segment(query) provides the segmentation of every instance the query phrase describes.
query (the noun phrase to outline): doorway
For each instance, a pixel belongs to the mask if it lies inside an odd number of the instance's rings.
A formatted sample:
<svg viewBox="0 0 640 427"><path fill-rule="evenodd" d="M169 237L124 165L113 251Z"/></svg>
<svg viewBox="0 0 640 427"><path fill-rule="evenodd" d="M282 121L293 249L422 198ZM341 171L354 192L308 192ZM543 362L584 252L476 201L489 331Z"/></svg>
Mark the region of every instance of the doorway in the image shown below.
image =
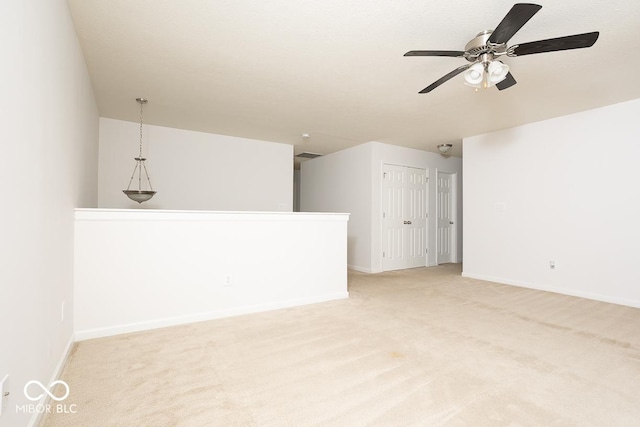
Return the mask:
<svg viewBox="0 0 640 427"><path fill-rule="evenodd" d="M382 265L383 271L396 270L426 266L427 242L427 223L428 179L426 170L412 167L384 164L382 180L382 229L383 233L382 244L383 249L382 258Z"/></svg>

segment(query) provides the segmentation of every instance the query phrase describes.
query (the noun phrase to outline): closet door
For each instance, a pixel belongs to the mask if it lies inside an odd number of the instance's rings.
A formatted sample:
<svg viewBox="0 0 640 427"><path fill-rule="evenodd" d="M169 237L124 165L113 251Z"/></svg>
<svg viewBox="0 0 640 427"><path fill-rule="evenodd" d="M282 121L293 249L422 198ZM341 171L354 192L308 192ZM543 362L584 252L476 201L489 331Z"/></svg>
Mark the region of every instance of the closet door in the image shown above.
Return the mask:
<svg viewBox="0 0 640 427"><path fill-rule="evenodd" d="M413 168L407 167L406 204L405 216L408 221L406 228L408 236L406 244L408 249L406 255L406 268L410 268L426 266L426 259L427 213L427 180L426 171L422 169Z"/></svg>
<svg viewBox="0 0 640 427"><path fill-rule="evenodd" d="M406 168L401 166L389 165L383 165L383 240L383 271L403 269L406 268L405 250L406 242L405 221L406 177Z"/></svg>
<svg viewBox="0 0 640 427"><path fill-rule="evenodd" d="M384 271L418 267L426 265L427 217L427 178L425 169L412 168L404 166L390 165L384 164L383 169L382 184L383 198L383 217L382 221L383 267Z"/></svg>

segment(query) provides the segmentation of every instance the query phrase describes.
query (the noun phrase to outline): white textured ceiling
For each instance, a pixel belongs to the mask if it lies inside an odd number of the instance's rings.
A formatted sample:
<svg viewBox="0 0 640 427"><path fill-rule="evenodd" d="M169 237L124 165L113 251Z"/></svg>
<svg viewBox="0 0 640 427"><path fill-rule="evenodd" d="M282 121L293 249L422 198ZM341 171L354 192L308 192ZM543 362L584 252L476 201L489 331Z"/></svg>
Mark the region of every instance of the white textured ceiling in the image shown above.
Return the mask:
<svg viewBox="0 0 640 427"><path fill-rule="evenodd" d="M505 58L518 84L506 90L472 90L459 75L427 95L417 92L466 61L462 58L430 57L402 57L406 51L431 49L460 50L480 31L495 28L515 2L498 0L210 0L68 0L87 63L101 116L138 122L137 97L149 98L144 123L293 144L296 152L309 151L325 154L372 140L437 152L437 143L454 143L453 155L461 155L461 138L640 97L638 43L640 39L640 0L551 0L539 3L544 7L511 39L508 45L599 30L600 37L592 48ZM302 133L310 133L310 138L303 141Z"/></svg>

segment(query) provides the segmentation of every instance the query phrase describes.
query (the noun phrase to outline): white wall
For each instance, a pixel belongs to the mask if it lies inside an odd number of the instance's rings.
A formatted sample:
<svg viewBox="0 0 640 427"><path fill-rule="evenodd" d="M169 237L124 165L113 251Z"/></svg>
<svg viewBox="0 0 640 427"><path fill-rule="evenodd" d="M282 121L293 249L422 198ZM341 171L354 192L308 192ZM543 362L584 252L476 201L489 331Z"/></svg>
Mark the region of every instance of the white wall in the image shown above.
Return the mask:
<svg viewBox="0 0 640 427"><path fill-rule="evenodd" d="M139 123L100 118L99 178L99 208L136 208L159 209L261 211L293 211L293 146L284 144L148 125L143 126L143 143L147 166L154 189L158 192L151 200L140 205L128 199L121 191L127 187L138 154L139 136ZM151 100L144 110L153 108ZM134 180L133 188L138 188Z"/></svg>
<svg viewBox="0 0 640 427"><path fill-rule="evenodd" d="M73 241L74 207L96 205L97 168L98 113L87 71L66 2L62 0L2 0L0 6L3 65L0 70L2 83L0 141L0 183L3 202L0 214L0 378L9 373L9 397L5 399L4 413L0 417L0 426L24 426L36 421L30 414L16 413L16 406L32 403L24 397L23 388L28 381L35 380L48 384L57 373L72 339L73 305L72 291L73 275ZM61 321L61 303L65 301L65 317Z"/></svg>
<svg viewBox="0 0 640 427"><path fill-rule="evenodd" d="M351 213L349 224L349 245L348 256L350 268L366 272L374 273L382 271L382 167L384 163L427 169L429 176L429 254L427 258L427 265L436 265L436 217L435 213L436 193L436 174L437 170L458 174L458 251L457 258L460 262L462 255L462 181L462 162L460 158L443 156L439 154L374 142L369 142L352 148L303 162L301 166L301 207L302 211L343 212Z"/></svg>
<svg viewBox="0 0 640 427"><path fill-rule="evenodd" d="M370 267L371 225L371 144L363 144L358 146L306 161L301 163L301 189L300 193L301 211L306 212L346 212L351 213L348 230L348 259L349 267L361 271L369 271Z"/></svg>
<svg viewBox="0 0 640 427"><path fill-rule="evenodd" d="M638 163L640 156L640 99L628 102L470 138L464 140L464 188L465 222L464 275L489 280L640 307L640 270L638 266L640 251L640 170ZM557 267L552 271L548 265L553 259Z"/></svg>
<svg viewBox="0 0 640 427"><path fill-rule="evenodd" d="M79 340L209 319L348 297L347 287L346 236L348 215L344 214L156 211L152 210L111 210L89 209L76 212L75 301L75 331Z"/></svg>

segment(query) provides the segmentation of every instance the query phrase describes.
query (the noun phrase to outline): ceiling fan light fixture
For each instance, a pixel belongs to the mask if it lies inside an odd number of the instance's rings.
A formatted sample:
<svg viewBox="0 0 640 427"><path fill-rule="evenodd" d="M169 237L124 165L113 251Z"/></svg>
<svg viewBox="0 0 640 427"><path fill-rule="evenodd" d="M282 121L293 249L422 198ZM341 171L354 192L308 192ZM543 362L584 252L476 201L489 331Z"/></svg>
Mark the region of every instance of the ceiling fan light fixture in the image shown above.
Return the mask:
<svg viewBox="0 0 640 427"><path fill-rule="evenodd" d="M488 79L491 84L496 84L504 80L509 72L509 67L505 64L500 61L495 60L490 62L487 69L488 75Z"/></svg>
<svg viewBox="0 0 640 427"><path fill-rule="evenodd" d="M509 72L509 67L500 61L496 60L491 60L489 61L479 62L471 66L464 74L465 84L476 88L488 88L504 80Z"/></svg>
<svg viewBox="0 0 640 427"><path fill-rule="evenodd" d="M480 87L483 79L484 68L482 63L476 63L469 68L464 74L465 83L471 86Z"/></svg>

